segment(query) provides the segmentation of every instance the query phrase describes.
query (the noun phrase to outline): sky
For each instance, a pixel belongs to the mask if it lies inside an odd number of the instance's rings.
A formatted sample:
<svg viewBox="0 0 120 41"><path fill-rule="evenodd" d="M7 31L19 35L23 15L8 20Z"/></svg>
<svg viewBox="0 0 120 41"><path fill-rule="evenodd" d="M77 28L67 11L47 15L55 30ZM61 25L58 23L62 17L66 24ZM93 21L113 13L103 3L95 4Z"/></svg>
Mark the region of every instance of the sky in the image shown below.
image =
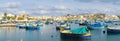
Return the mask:
<svg viewBox="0 0 120 41"><path fill-rule="evenodd" d="M72 15L77 14L92 14L90 13L94 14L99 13L107 14L111 14L120 15L120 0L0 0L0 14L4 14L4 12L7 12L9 14L14 14L19 15L24 14L28 14L32 16L60 16L68 14L74 14Z"/></svg>

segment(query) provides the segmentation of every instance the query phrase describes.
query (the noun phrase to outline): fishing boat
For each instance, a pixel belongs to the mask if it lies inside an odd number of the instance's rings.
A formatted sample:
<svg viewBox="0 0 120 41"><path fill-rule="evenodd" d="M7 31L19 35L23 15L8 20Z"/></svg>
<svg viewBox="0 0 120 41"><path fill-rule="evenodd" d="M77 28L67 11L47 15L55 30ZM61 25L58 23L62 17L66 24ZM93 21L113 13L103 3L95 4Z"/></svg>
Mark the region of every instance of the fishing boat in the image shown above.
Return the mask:
<svg viewBox="0 0 120 41"><path fill-rule="evenodd" d="M111 23L107 23L108 27L107 25L107 32L110 34L120 34L120 22L118 21L114 21Z"/></svg>
<svg viewBox="0 0 120 41"><path fill-rule="evenodd" d="M40 28L41 27L37 26L28 27L30 26L26 27L26 30L40 30Z"/></svg>
<svg viewBox="0 0 120 41"><path fill-rule="evenodd" d="M70 25L66 24L67 23L63 23L59 25L57 23L56 28L56 30L60 30L60 28L63 28L65 30L70 30Z"/></svg>
<svg viewBox="0 0 120 41"><path fill-rule="evenodd" d="M35 23L39 25L40 26L44 26L44 23L39 20L38 19Z"/></svg>
<svg viewBox="0 0 120 41"><path fill-rule="evenodd" d="M75 25L76 24L79 24L80 22L80 20L74 20Z"/></svg>
<svg viewBox="0 0 120 41"><path fill-rule="evenodd" d="M30 23L25 23L21 25L17 25L17 27L21 28L19 29L23 28L21 29L32 30L39 30L41 26L44 26L42 24Z"/></svg>
<svg viewBox="0 0 120 41"><path fill-rule="evenodd" d="M45 23L46 25L53 24L53 21L47 20Z"/></svg>
<svg viewBox="0 0 120 41"><path fill-rule="evenodd" d="M40 29L40 25L32 23L30 23L29 26L26 26L26 30L39 30Z"/></svg>
<svg viewBox="0 0 120 41"><path fill-rule="evenodd" d="M104 29L106 26L107 25L103 22L99 22L101 23L92 23L88 25L88 28L93 29L101 29L99 28L103 29L102 28Z"/></svg>
<svg viewBox="0 0 120 41"><path fill-rule="evenodd" d="M28 24L22 23L17 23L16 27L21 29L25 29L27 25Z"/></svg>
<svg viewBox="0 0 120 41"><path fill-rule="evenodd" d="M91 38L91 34L90 30L87 29L87 27L83 27L85 26L81 27L71 30L64 30L64 28L61 28L60 32L61 34L61 38L74 39L72 38L77 39L90 39Z"/></svg>

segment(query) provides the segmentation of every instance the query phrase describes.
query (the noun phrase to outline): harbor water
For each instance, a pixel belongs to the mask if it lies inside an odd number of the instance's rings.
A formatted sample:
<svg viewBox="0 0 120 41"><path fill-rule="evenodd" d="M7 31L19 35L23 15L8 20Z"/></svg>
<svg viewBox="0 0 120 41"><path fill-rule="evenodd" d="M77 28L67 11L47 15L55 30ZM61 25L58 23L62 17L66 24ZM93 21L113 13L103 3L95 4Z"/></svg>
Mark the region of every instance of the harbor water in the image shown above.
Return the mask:
<svg viewBox="0 0 120 41"><path fill-rule="evenodd" d="M100 32L95 30L91 33L96 33L92 36L98 37L97 36L102 38L97 38L85 40L86 39L82 40L84 39L61 39L60 36L60 32L55 30L57 29L54 27L57 27L53 24L49 24L51 25L44 25L44 26L39 29L41 30L29 30L21 29L14 27L0 27L0 41L118 41L120 39L119 35L120 37L120 34L114 35L103 35L99 33ZM74 26L76 24L72 24L70 25L74 25L72 27L76 27L78 26ZM102 39L100 40L95 40L97 39ZM71 28L73 29L75 28Z"/></svg>

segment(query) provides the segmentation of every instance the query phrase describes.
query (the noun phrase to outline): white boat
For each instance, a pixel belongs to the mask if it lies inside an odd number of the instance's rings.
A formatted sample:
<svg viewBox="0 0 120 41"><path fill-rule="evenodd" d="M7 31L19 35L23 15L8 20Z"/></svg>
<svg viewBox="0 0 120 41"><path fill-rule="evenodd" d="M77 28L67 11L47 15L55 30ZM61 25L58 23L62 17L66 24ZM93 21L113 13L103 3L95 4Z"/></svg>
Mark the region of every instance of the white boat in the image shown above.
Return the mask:
<svg viewBox="0 0 120 41"><path fill-rule="evenodd" d="M116 34L117 32L117 34L120 33L120 22L116 22L118 21L111 23L107 23L108 27L107 26L108 30L107 28L108 33Z"/></svg>

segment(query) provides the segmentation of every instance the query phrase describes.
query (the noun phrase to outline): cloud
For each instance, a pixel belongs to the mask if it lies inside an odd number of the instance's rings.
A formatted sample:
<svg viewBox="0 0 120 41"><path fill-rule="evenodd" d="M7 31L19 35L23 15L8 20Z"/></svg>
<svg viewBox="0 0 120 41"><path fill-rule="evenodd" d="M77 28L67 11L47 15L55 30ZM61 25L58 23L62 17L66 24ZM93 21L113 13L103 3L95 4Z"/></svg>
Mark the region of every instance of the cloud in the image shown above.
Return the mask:
<svg viewBox="0 0 120 41"><path fill-rule="evenodd" d="M76 8L76 7L69 7L69 6L65 6L65 5L55 5L53 7L45 7L43 6L43 7L33 8L31 9L31 7L28 12L30 12L33 15L33 14L37 14L37 15L66 15L66 14L81 14L81 13L104 13L105 14L119 13L117 11L119 11L120 9L116 8L116 6L108 7L112 5L104 4L104 5L101 5L101 4L95 4L95 5L88 4L88 5L83 5L83 7L79 6ZM91 5L92 7L85 7ZM96 5L99 5L99 6L96 6ZM104 5L105 5L105 6Z"/></svg>
<svg viewBox="0 0 120 41"><path fill-rule="evenodd" d="M47 10L40 10L40 14L44 14L49 13L51 12Z"/></svg>
<svg viewBox="0 0 120 41"><path fill-rule="evenodd" d="M14 14L18 15L23 14L31 14L29 12L25 10L21 10L17 8L7 8L3 9L5 11L0 10L0 14L1 13L7 12L9 14Z"/></svg>
<svg viewBox="0 0 120 41"><path fill-rule="evenodd" d="M115 2L120 1L120 0L75 0L73 1L85 2L93 2L97 1L102 2Z"/></svg>
<svg viewBox="0 0 120 41"><path fill-rule="evenodd" d="M57 1L55 0L50 1L52 2L48 2L48 4L45 4L44 1L45 0L41 0L44 2L41 3L36 3L38 4L34 3L37 4L33 6L34 2L26 2L25 0L25 4L23 1L22 3L24 4L22 4L19 2L10 2L2 3L0 4L0 8L4 8L4 10L0 10L0 12L4 12L4 11L15 14L24 14L37 15L35 16L39 15L37 16L42 15L59 15L72 14L85 13L120 13L119 10L120 12L120 10L119 6L118 6L111 4L107 4L105 3L110 3L119 4L120 1L118 0L113 0L115 1L111 0L76 0L72 1L68 0L59 0L59 3L58 0ZM48 0L45 1L45 2L48 1ZM19 7L21 8L16 8ZM77 1L79 2L76 2ZM21 6L22 5L24 6Z"/></svg>
<svg viewBox="0 0 120 41"><path fill-rule="evenodd" d="M9 2L5 3L1 3L0 5L0 8L15 8L20 6L22 4L19 2Z"/></svg>
<svg viewBox="0 0 120 41"><path fill-rule="evenodd" d="M98 13L111 14L115 14L120 13L116 11L120 11L114 8L98 8L100 9L94 8L86 8L82 9L84 8L79 8L79 12L80 11L84 13L92 13L90 14L95 13L97 14Z"/></svg>
<svg viewBox="0 0 120 41"><path fill-rule="evenodd" d="M67 9L67 7L62 5L57 5L53 7L57 9L63 9L61 10Z"/></svg>
<svg viewBox="0 0 120 41"><path fill-rule="evenodd" d="M29 8L26 10L36 11L40 11L45 10L50 11L50 10L54 11L67 10L68 8L68 7L61 5L54 5L56 6L46 7L48 6L44 7L46 6L38 7Z"/></svg>
<svg viewBox="0 0 120 41"><path fill-rule="evenodd" d="M120 0L75 0L73 1L81 2L94 3L94 2L99 3L108 3L109 4L120 5Z"/></svg>
<svg viewBox="0 0 120 41"><path fill-rule="evenodd" d="M62 12L67 13L67 11L70 11L68 9L70 8L62 5L56 6L58 5L56 5L52 7L43 7L45 6L41 7L33 8L26 9L30 12L34 12L35 13L36 12L40 14L48 14L51 13L49 14L54 13L64 13Z"/></svg>

